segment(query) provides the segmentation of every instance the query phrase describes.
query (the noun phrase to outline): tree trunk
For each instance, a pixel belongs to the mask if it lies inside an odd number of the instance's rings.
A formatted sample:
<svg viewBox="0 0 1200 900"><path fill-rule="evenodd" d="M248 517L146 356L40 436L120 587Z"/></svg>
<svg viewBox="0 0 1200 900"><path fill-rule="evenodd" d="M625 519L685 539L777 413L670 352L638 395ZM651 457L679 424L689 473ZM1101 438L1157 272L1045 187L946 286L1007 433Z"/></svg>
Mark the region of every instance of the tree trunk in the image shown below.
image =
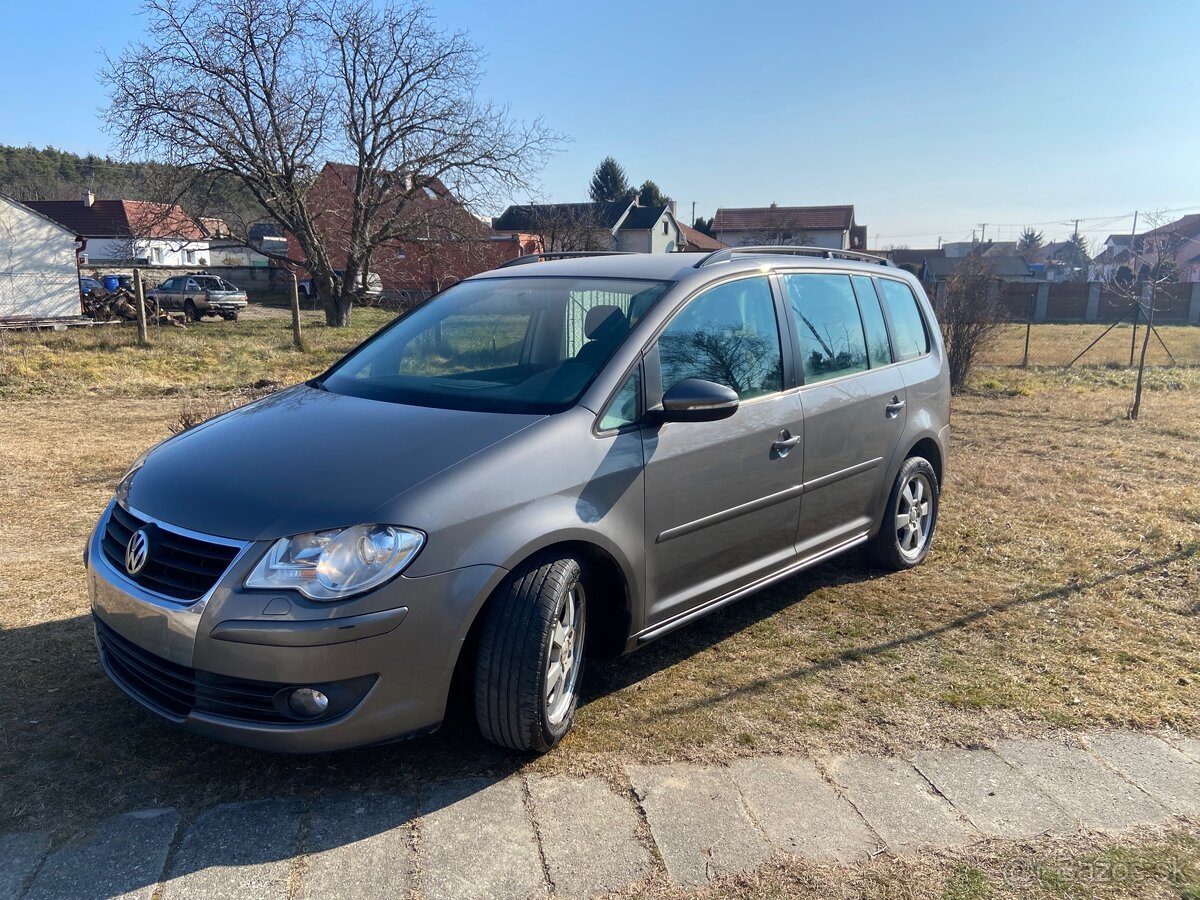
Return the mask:
<svg viewBox="0 0 1200 900"><path fill-rule="evenodd" d="M1139 362L1133 404L1129 412L1129 418L1137 421L1140 411L1143 388L1143 379L1147 352L1153 325L1155 294L1155 287L1153 284L1149 290L1147 320Z"/></svg>
<svg viewBox="0 0 1200 900"><path fill-rule="evenodd" d="M326 325L332 327L348 327L351 323L352 298L343 290L340 296L326 299L325 307Z"/></svg>

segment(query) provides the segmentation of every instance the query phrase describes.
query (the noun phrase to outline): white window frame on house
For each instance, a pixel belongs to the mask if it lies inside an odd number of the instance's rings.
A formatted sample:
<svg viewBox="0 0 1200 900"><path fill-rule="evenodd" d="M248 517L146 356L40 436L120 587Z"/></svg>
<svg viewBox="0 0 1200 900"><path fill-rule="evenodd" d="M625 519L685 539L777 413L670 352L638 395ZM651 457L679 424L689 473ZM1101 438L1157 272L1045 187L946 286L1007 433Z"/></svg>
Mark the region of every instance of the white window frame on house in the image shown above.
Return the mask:
<svg viewBox="0 0 1200 900"><path fill-rule="evenodd" d="M196 250L186 250L186 262L188 266L196 264Z"/></svg>

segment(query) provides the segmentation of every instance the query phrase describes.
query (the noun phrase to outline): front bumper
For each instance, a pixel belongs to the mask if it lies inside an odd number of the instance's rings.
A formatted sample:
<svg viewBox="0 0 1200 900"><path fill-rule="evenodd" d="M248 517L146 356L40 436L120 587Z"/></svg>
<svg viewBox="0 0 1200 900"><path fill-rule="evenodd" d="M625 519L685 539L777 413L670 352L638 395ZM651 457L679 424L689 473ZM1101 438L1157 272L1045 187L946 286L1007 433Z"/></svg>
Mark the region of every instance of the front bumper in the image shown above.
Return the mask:
<svg viewBox="0 0 1200 900"><path fill-rule="evenodd" d="M442 722L453 669L475 613L505 572L496 566L474 566L416 578L400 576L372 593L341 604L317 604L289 592L248 591L239 587L268 544L246 546L211 592L191 603L174 602L140 587L115 568L99 547L107 510L89 545L87 578L105 673L132 699L164 719L201 734L264 750L301 753L322 752L384 742L435 729ZM289 721L279 699L294 687L332 686L342 705L333 717L312 721Z"/></svg>

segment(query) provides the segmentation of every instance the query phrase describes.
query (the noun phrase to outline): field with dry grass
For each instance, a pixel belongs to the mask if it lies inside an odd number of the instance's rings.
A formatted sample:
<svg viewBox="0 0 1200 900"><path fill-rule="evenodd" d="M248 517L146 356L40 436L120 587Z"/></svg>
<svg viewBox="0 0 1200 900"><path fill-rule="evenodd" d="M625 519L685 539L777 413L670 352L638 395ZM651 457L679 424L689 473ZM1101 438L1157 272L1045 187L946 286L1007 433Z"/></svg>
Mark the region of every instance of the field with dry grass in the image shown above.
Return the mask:
<svg viewBox="0 0 1200 900"><path fill-rule="evenodd" d="M557 751L538 761L500 751L480 741L468 716L455 715L438 734L409 743L313 758L273 756L214 743L163 725L119 694L101 673L92 643L81 560L85 538L126 464L176 426L185 403L228 401L230 390L263 381L291 382L312 376L387 316L359 310L353 333L310 328L313 353L291 351L282 321L204 323L147 352L135 348L128 332L7 336L0 378L0 686L0 830L60 827L65 810L73 824L149 805L175 805L185 812L219 801L397 787L439 774L504 773L522 768L606 773L625 760L713 760L765 753L910 750L1082 727L1167 728L1200 733L1200 369L1153 369L1141 422L1125 420L1133 376L1123 369L987 370L954 402L952 454L937 542L924 567L887 577L848 557L794 577L622 659L590 665L575 730ZM936 883L968 887L994 863L946 858ZM784 868L766 870L762 888L788 893L814 875ZM192 351L205 362L182 366Z"/></svg>
<svg viewBox="0 0 1200 900"><path fill-rule="evenodd" d="M1105 323L1051 324L1035 324L1029 330L1029 364L1036 366L1065 366L1083 354L1078 363L1085 366L1128 366L1132 346L1135 362L1140 355L1145 330L1143 321L1135 331L1130 321L1110 329ZM1187 325L1159 325L1154 329L1147 351L1147 360L1150 365L1200 365L1200 328ZM1025 360L1026 324L1009 324L1001 327L992 344L981 356L981 363L995 365L1019 365Z"/></svg>

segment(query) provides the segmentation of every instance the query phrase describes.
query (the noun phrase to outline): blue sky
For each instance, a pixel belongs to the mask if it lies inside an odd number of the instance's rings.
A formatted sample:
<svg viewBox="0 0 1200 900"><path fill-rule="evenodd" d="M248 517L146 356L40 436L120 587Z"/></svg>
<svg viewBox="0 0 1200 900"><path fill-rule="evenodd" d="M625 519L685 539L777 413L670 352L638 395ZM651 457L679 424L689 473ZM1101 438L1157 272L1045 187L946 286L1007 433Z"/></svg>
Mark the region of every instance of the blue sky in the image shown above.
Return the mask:
<svg viewBox="0 0 1200 900"><path fill-rule="evenodd" d="M542 192L556 201L585 199L587 180L601 157L614 155L636 183L650 177L679 202L681 219L731 206L853 203L874 247L966 239L986 221L988 238L1014 238L1023 224L1035 224L1050 237L1067 234L1075 217L1093 240L1130 227L1133 209L1200 211L1200 120L1195 65L1200 6L1195 0L1151 2L857 3L766 2L542 2L507 3L429 0L444 26L467 29L486 54L485 94L524 118L540 117L572 140L542 173ZM94 73L102 61L98 47L116 52L141 28L137 0L40 3L0 0L8 29L0 65L0 142L104 153L112 148L95 115L106 99Z"/></svg>

